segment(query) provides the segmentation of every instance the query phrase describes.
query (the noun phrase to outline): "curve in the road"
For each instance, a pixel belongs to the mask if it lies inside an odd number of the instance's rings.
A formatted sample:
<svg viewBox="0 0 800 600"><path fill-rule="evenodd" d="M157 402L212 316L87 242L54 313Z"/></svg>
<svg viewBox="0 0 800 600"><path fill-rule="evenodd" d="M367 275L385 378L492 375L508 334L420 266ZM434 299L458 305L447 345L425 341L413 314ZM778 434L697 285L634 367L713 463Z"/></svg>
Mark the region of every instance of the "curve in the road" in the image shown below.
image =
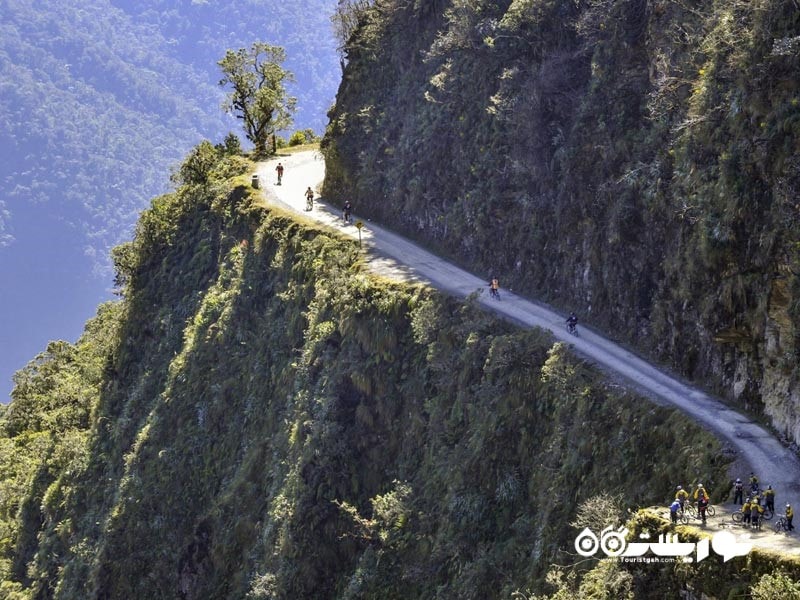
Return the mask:
<svg viewBox="0 0 800 600"><path fill-rule="evenodd" d="M480 294L479 302L487 308L521 324L549 330L558 339L568 343L579 353L605 369L621 376L628 382L654 400L677 407L700 424L729 442L748 463L754 466L762 482L769 483L779 492L781 502L791 501L795 507L800 496L800 460L765 428L702 391L659 369L627 350L585 327L581 327L579 337L566 332L563 317L551 309L504 290L500 301L489 298L487 294ZM427 282L439 289L462 298L487 286L486 281L434 255L402 237L368 221L361 231L363 243L377 257L370 260L371 267L382 274ZM276 160L258 164L258 174L270 198L287 208L338 228L343 234L357 238L359 233L354 226L342 226L339 209L320 201L310 213L305 210L304 192L309 185L315 187L324 178L324 162L318 152L304 152L279 158L285 167L283 185L274 184Z"/></svg>

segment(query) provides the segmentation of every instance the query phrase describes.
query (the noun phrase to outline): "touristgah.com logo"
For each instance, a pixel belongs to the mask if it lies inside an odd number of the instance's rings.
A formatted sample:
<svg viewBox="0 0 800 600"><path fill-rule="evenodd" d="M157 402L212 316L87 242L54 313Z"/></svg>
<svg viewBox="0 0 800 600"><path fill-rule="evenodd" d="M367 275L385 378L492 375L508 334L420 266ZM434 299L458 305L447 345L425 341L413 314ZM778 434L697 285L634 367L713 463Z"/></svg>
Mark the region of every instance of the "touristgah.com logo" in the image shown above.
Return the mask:
<svg viewBox="0 0 800 600"><path fill-rule="evenodd" d="M700 562L709 556L710 550L723 557L723 563L732 558L748 554L752 548L752 544L738 541L733 533L725 531L715 532L711 538L705 538L697 542L681 542L677 534L661 534L657 541L627 542L628 529L624 527L615 528L607 527L601 531L599 538L588 526L576 537L574 545L578 554L585 557L593 557L600 551L608 557L616 557L625 562L639 562L643 563L662 562ZM650 532L644 532L639 535L640 540L650 540Z"/></svg>

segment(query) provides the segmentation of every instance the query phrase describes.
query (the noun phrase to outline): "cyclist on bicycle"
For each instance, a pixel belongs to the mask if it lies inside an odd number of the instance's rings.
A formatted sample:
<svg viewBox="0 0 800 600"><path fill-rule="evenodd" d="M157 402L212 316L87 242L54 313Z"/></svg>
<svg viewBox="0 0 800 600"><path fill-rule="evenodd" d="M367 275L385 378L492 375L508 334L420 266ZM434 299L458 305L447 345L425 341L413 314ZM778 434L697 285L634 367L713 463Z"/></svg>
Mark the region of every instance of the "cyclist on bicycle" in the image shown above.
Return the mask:
<svg viewBox="0 0 800 600"><path fill-rule="evenodd" d="M693 499L699 501L701 498L708 502L709 498L708 492L704 487L702 483L699 483L693 495Z"/></svg>
<svg viewBox="0 0 800 600"><path fill-rule="evenodd" d="M685 502L688 500L689 496L688 492L681 487L683 486L678 485L676 491L676 498L679 502L681 511L685 510L684 509Z"/></svg>
<svg viewBox="0 0 800 600"><path fill-rule="evenodd" d="M499 292L499 280L493 276L489 284L490 291L490 295L495 298L500 299Z"/></svg>
<svg viewBox="0 0 800 600"><path fill-rule="evenodd" d="M575 333L577 325L578 318L575 312L571 312L569 316L566 320L567 328L570 333Z"/></svg>
<svg viewBox="0 0 800 600"><path fill-rule="evenodd" d="M343 207L343 220L345 223L349 223L351 219L351 215L352 207L350 201L346 201Z"/></svg>
<svg viewBox="0 0 800 600"><path fill-rule="evenodd" d="M314 193L310 185L305 192L306 202L306 210L311 211L313 208Z"/></svg>
<svg viewBox="0 0 800 600"><path fill-rule="evenodd" d="M757 476L752 472L751 472L749 480L751 494L758 493L759 489L759 481Z"/></svg>

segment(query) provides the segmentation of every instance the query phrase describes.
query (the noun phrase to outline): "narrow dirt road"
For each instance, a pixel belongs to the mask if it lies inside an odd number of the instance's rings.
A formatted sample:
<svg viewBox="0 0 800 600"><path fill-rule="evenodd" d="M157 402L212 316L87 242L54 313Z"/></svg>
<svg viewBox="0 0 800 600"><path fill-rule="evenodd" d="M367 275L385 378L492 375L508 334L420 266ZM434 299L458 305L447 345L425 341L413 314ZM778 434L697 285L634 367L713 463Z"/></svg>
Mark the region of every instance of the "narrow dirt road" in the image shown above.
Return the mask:
<svg viewBox="0 0 800 600"><path fill-rule="evenodd" d="M501 289L501 300L491 299L488 293L481 294L479 302L488 309L525 326L534 326L549 330L556 339L566 342L577 352L657 403L676 407L735 448L741 459L736 465L749 464L764 486L770 483L777 492L777 512L782 514L785 502L800 508L800 460L767 430L711 396L652 365L625 349L583 326L579 326L579 336L568 334L564 324L564 317L548 307ZM361 240L370 257L369 264L372 271L385 276L424 282L458 297L465 297L478 289L487 290L487 281L441 259L404 238L366 220L360 232L354 225L343 225L340 208L317 200L312 211L306 211L304 192L309 185L315 190L324 178L324 161L318 152L302 152L279 157L285 168L282 186L277 186L275 169L278 159L259 164L257 173L269 201L336 228L341 234ZM759 545L800 553L800 544L795 536L781 536L771 533L771 523L759 536ZM714 521L726 526L734 506L717 507L726 517ZM734 474L745 479L750 471ZM358 209L356 205L354 221L358 221Z"/></svg>

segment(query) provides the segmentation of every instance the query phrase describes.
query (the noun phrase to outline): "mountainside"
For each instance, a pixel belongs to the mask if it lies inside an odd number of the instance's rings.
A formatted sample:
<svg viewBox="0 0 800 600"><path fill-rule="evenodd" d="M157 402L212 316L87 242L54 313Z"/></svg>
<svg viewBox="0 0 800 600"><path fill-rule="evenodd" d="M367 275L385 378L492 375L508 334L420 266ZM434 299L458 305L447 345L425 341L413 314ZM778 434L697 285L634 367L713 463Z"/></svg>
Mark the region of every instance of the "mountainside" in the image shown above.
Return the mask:
<svg viewBox="0 0 800 600"><path fill-rule="evenodd" d="M663 501L677 481L704 481L719 499L727 493L726 451L681 415L605 386L595 373L540 331L522 331L428 289L389 282L366 274L357 244L264 207L247 185L252 166L239 157L220 154L198 172L194 154L183 163L178 190L155 199L139 220L134 240L113 251L122 300L102 306L77 344L54 343L19 375L11 404L0 413L0 529L0 590L3 598L507 598L517 590L542 588L549 566L573 562L574 519L597 526L622 522L624 509ZM752 584L776 568L776 558L753 553L728 573L717 556L693 574L683 569L670 585L678 587L694 576L708 591ZM586 593L611 593L625 585L642 597L653 580L618 572L618 588L587 578Z"/></svg>
<svg viewBox="0 0 800 600"><path fill-rule="evenodd" d="M325 112L331 104L341 72L329 20L335 0L269 0L190 2L84 0L80 2L4 0L0 9L0 144L4 150L0 168L0 276L9 292L0 295L0 326L4 351L0 359L0 402L6 402L12 374L52 336L74 339L96 303L109 297L105 283L111 275L108 250L130 236L138 214L152 197L167 190L170 170L202 139L222 140L229 131L241 132L240 121L223 114L218 62L229 48L249 47L256 39L287 47L287 68L295 73L297 81L288 91L299 99L295 127L323 132Z"/></svg>
<svg viewBox="0 0 800 600"><path fill-rule="evenodd" d="M502 284L579 313L581 317L726 396L747 410L764 414L789 441L800 442L799 328L800 218L800 12L793 0L671 2L636 0L585 0L569 3L546 0L440 0L424 3L378 0L363 16L347 47L348 62L324 144L328 165L324 192L334 199L349 198L361 214L377 218L479 271L499 275Z"/></svg>

